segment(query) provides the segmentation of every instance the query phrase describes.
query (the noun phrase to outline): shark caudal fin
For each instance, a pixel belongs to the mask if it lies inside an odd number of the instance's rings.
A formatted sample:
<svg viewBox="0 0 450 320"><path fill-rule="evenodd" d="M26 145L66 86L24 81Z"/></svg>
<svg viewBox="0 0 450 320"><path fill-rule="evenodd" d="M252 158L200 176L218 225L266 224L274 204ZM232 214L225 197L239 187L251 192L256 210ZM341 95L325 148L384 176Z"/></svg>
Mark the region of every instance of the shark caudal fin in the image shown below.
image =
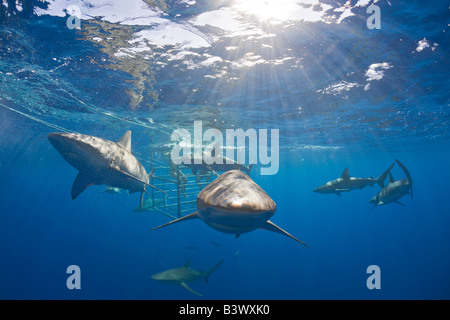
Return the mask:
<svg viewBox="0 0 450 320"><path fill-rule="evenodd" d="M151 231L167 226L175 223L192 219L198 218L198 213L196 212L190 214L175 220L171 221L167 223L154 228L149 231Z"/></svg>
<svg viewBox="0 0 450 320"><path fill-rule="evenodd" d="M266 221L266 222L263 227L260 228L262 229L279 233L289 237L300 243L305 246L309 248L310 248L309 246L293 236L270 221Z"/></svg>
<svg viewBox="0 0 450 320"><path fill-rule="evenodd" d="M384 182L386 178L392 169L395 163L393 163L387 170L376 179L376 183L382 188L384 188Z"/></svg>
<svg viewBox="0 0 450 320"><path fill-rule="evenodd" d="M204 278L206 283L208 283L209 277L223 262L224 261L223 259L216 264L210 268L205 272L205 274Z"/></svg>
<svg viewBox="0 0 450 320"><path fill-rule="evenodd" d="M148 175L149 182L152 178L153 178L155 170L155 168L153 168Z"/></svg>
<svg viewBox="0 0 450 320"><path fill-rule="evenodd" d="M411 193L411 198L413 198L413 191L412 186L413 182L410 174L406 167L398 160L397 159L395 160L402 169L407 177L410 185L410 191L411 189L410 195Z"/></svg>

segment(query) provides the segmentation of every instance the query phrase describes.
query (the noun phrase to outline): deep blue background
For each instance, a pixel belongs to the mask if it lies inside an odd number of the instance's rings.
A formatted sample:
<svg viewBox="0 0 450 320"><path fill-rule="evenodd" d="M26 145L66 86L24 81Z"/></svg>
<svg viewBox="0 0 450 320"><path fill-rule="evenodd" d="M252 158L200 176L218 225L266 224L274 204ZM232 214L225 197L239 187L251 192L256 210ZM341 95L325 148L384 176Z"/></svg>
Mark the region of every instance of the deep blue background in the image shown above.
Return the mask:
<svg viewBox="0 0 450 320"><path fill-rule="evenodd" d="M141 106L131 107L128 92L135 89L131 70L137 65L127 65L104 51L101 45L89 40L93 35L102 35L93 22L82 21L82 30L78 32L65 28L66 18L32 15L32 10L0 19L0 299L201 299L181 287L166 285L151 279L152 274L183 265L191 257L191 268L204 270L225 259L207 283L189 284L207 299L450 299L450 208L448 191L450 178L449 99L449 12L446 2L437 1L381 1L382 30L367 30L365 8L354 9L355 15L341 24L293 23L288 26L258 25L277 36L269 39L273 50L260 49L264 39L252 42L216 34L219 40L210 47L192 51L221 56L233 63L233 54L223 49L230 45L242 45L235 59L242 59L248 51L269 61L291 56L295 58L280 65L265 63L246 69L227 69L225 79L210 79L203 76L217 73L222 65L185 71L182 62L164 60L163 54L175 48L156 49L144 90L158 92L158 103L146 96ZM172 130L181 127L191 130L195 120L202 120L205 128L280 129L280 169L275 176L261 176L257 164L250 175L276 202L277 210L271 221L308 244L310 249L282 235L260 230L236 237L215 231L197 219L151 232L151 228L167 222L167 217L153 212L135 213L140 195L110 195L102 192L104 187L92 186L73 202L70 196L71 187L77 173L48 142L47 134L62 128L117 141L128 129L133 130L132 149L149 172L148 157L151 151L165 152ZM313 189L330 180L338 178L347 166L354 177L376 177L387 169L397 158L407 167L413 178L414 200L407 196L400 200L407 206L391 204L375 208L368 202L379 190L378 185L336 196L313 193ZM179 21L227 5L230 1L200 1L188 9L181 1L167 1L170 5L169 19ZM381 80L370 82L370 90L363 90L367 83L365 73L373 63L391 63ZM81 290L68 290L66 268L73 263L81 268ZM377 264L381 270L381 290L368 290L366 268ZM326 94L319 90L343 82L360 84L341 93ZM424 37L431 45L419 53L414 50ZM396 179L404 179L404 174L396 164L392 172ZM132 27L125 32L139 32L139 27ZM343 5L345 1L323 1ZM203 28L204 34L218 30ZM158 61L166 63L165 68L159 68Z"/></svg>

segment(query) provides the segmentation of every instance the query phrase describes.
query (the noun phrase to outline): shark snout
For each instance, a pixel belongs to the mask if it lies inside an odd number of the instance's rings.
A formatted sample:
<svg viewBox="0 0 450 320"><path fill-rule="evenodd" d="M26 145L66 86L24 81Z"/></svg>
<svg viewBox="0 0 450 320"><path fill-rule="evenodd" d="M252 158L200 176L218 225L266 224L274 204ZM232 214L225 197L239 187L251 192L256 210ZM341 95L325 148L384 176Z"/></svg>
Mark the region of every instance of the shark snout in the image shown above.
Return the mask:
<svg viewBox="0 0 450 320"><path fill-rule="evenodd" d="M323 187L318 187L314 189L313 192L322 193L323 193L324 189L323 191Z"/></svg>
<svg viewBox="0 0 450 320"><path fill-rule="evenodd" d="M71 139L69 135L65 133L51 133L47 136L49 141L58 152L63 153L69 152L69 151L73 149L73 145L74 143L73 139Z"/></svg>

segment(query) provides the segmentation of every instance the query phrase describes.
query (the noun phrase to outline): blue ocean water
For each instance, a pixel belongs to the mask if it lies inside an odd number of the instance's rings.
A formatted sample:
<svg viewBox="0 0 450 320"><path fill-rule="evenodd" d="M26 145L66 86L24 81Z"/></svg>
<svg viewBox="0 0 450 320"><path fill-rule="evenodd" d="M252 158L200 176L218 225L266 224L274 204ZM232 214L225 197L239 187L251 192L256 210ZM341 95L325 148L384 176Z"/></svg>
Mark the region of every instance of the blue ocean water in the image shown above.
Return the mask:
<svg viewBox="0 0 450 320"><path fill-rule="evenodd" d="M107 6L81 1L3 1L0 8L0 299L450 299L449 204L446 198L450 177L449 102L449 4L441 1L263 1L132 1L124 8L121 1L109 1ZM104 194L104 186L91 186L74 201L69 194L77 173L48 142L47 133L68 130L116 141L128 130L132 131L132 150L148 171L154 158L166 165L173 130L183 128L193 132L194 121L202 121L203 129L279 129L279 171L274 175L260 175L261 163L256 163L250 176L277 203L277 211L270 220L309 245L310 249L284 236L264 230L256 230L236 237L213 230L198 219L153 231L148 230L171 220L158 212L134 212L139 203L139 194ZM408 169L413 179L414 198L406 195L399 201L374 208L368 201L381 189L378 185L337 195L313 193L313 188L339 177L346 167L352 177L377 177L398 158ZM211 276L208 284L202 281L188 285L204 297L199 297L179 286L172 286L152 280L150 275L184 265L188 257L195 270L206 270L224 258L224 262ZM81 290L68 290L66 268L76 264L81 270ZM381 289L369 289L366 284L368 266L379 265ZM370 4L380 7L381 29L369 29L366 24ZM70 29L68 7L72 4L81 10L80 29ZM406 177L397 164L391 173L398 180Z"/></svg>

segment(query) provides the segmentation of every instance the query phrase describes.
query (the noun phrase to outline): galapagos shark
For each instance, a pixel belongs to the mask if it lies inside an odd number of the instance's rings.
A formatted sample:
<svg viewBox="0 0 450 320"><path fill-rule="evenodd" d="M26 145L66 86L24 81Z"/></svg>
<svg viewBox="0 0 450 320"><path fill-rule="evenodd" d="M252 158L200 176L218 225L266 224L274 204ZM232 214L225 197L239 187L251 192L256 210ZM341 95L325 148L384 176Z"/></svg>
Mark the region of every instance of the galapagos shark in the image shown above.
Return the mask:
<svg viewBox="0 0 450 320"><path fill-rule="evenodd" d="M131 131L127 131L118 142L115 142L93 136L76 133L51 133L47 135L50 142L69 164L79 171L79 172L73 184L71 192L72 199L76 199L86 188L92 185L101 185L105 184L112 187L128 190L130 194L137 192L141 192L140 205L142 209L143 197L147 186L154 188L164 193L165 192L149 184L149 177L145 169L142 165L132 153L131 146Z"/></svg>
<svg viewBox="0 0 450 320"><path fill-rule="evenodd" d="M413 191L412 186L413 182L411 176L409 172L406 168L399 160L395 160L404 172L407 178L399 180L395 180L389 171L389 181L388 185L384 186L369 202L377 206L395 202L401 205L405 205L398 200L406 194L410 194L412 200L413 196Z"/></svg>
<svg viewBox="0 0 450 320"><path fill-rule="evenodd" d="M307 245L273 223L269 220L274 214L277 208L275 203L266 192L253 181L249 176L238 170L231 170L222 174L202 190L197 197L197 211L193 213L154 228L150 230L154 230L179 222L199 218L209 226L221 232L235 234L237 238L240 234L249 232L259 228L279 233L289 237L308 247Z"/></svg>
<svg viewBox="0 0 450 320"><path fill-rule="evenodd" d="M348 192L355 189L362 189L368 186L373 186L377 183L382 189L384 186L384 181L387 176L394 165L393 163L387 170L376 179L371 177L367 178L362 178L350 177L348 167L344 170L340 178L328 182L324 184L313 190L315 192L327 194L330 193L334 193L341 197L341 192Z"/></svg>
<svg viewBox="0 0 450 320"><path fill-rule="evenodd" d="M208 282L209 276L222 264L224 260L219 261L219 262L205 272L192 269L190 266L190 257L183 267L176 268L167 270L156 274L151 276L152 279L165 283L179 285L191 292L199 296L203 296L201 294L195 291L188 286L187 282L197 282L201 279L204 279L207 284Z"/></svg>
<svg viewBox="0 0 450 320"><path fill-rule="evenodd" d="M214 149L211 153L205 152L201 154L191 153L186 155L181 158L184 165L192 169L192 173L196 175L198 171L205 172L210 172L218 176L220 175L216 171L223 172L233 169L239 168L240 170L245 172L249 175L252 168L253 164L247 166L239 163L240 162L224 156L220 153L216 155ZM213 158L214 161L210 164L206 163L205 159L209 158Z"/></svg>

